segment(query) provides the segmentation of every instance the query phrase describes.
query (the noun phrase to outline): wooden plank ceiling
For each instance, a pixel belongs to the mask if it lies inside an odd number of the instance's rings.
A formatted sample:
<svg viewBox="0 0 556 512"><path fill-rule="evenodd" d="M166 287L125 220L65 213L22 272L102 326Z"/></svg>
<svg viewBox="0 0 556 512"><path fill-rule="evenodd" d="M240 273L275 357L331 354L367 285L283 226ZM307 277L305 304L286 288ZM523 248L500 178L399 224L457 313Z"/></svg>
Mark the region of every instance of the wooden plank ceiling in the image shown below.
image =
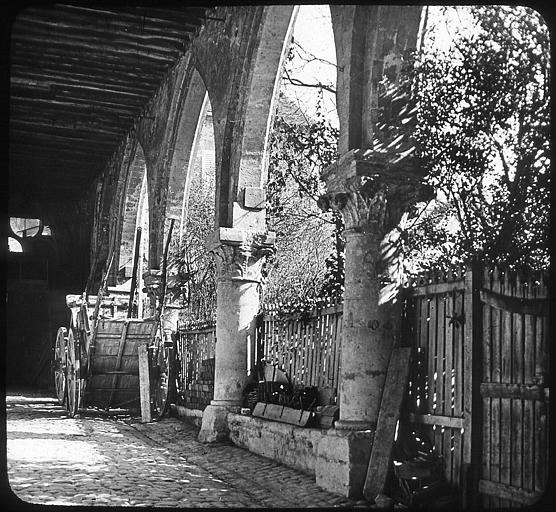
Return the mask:
<svg viewBox="0 0 556 512"><path fill-rule="evenodd" d="M11 26L10 59L9 180L9 215L25 216L25 210L43 209L50 203L79 199L105 165L170 68L188 48L189 42L207 18L209 7L192 7L177 5L161 8L118 5L107 7L101 4L88 6L53 4L28 8L19 13Z"/></svg>

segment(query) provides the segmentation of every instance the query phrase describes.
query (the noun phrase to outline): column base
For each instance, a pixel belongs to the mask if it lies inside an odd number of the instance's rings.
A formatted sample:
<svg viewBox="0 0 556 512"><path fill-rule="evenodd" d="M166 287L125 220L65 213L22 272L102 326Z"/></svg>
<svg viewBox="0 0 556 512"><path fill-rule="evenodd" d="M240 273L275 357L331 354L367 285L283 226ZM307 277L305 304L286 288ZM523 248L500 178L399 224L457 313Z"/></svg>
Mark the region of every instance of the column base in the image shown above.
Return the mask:
<svg viewBox="0 0 556 512"><path fill-rule="evenodd" d="M316 484L327 490L344 496L351 499L362 499L363 491L374 434L372 430L361 430L363 431L331 429L327 432L327 436L320 440L317 449L317 460L315 470Z"/></svg>
<svg viewBox="0 0 556 512"><path fill-rule="evenodd" d="M337 420L334 424L334 428L338 430L359 431L376 430L376 425L371 422L367 421L340 420Z"/></svg>
<svg viewBox="0 0 556 512"><path fill-rule="evenodd" d="M237 400L216 400L212 399L210 403L210 406L222 407L226 408L227 412L239 413L241 409L241 401Z"/></svg>
<svg viewBox="0 0 556 512"><path fill-rule="evenodd" d="M203 443L209 443L227 440L229 435L229 431L227 419L228 409L224 406L211 404L207 406L203 412L202 422L200 431L198 435L198 440Z"/></svg>

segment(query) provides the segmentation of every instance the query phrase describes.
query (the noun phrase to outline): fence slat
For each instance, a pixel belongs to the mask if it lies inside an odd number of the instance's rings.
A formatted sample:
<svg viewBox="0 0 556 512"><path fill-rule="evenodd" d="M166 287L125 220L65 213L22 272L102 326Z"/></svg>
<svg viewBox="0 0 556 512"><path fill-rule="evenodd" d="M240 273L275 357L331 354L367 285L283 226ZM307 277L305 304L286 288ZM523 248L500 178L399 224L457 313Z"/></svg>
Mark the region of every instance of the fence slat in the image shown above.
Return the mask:
<svg viewBox="0 0 556 512"><path fill-rule="evenodd" d="M524 401L520 399L514 399L512 402L512 433L515 435L512 443L512 458L510 480L512 486L520 488L523 486L523 455L522 451L523 437L523 405ZM523 384L524 347L523 346L523 315L519 313L512 313L512 342L513 346L512 369L512 383ZM512 283L512 295L515 297L523 297L520 275L516 275L515 279Z"/></svg>
<svg viewBox="0 0 556 512"><path fill-rule="evenodd" d="M500 482L506 484L510 484L511 466L512 436L512 400L507 398L501 398L501 424L500 465ZM502 367L501 380L504 383L511 383L512 379L512 341L511 313L507 311L502 311L501 352ZM511 294L510 279L506 273L501 280L501 294L506 295Z"/></svg>
<svg viewBox="0 0 556 512"><path fill-rule="evenodd" d="M535 452L536 456L535 473L535 491L541 491L546 488L547 474L548 428L547 430L547 407L545 401L534 401L535 413L535 420L534 426L537 433L535 437ZM536 317L535 356L535 374L533 378L547 385L549 384L544 382L548 375L547 352L545 344L548 318L541 316ZM533 294L535 298L540 296L545 297L546 291L543 282L542 275L539 284L533 290Z"/></svg>
<svg viewBox="0 0 556 512"><path fill-rule="evenodd" d="M482 462L473 456L481 470L473 479L481 477L493 490L503 485L532 492L545 490L547 475L547 430L548 414L543 381L548 374L546 307L531 309L538 301L548 301L545 282L535 282L484 268L479 291L470 282L470 273L464 276L461 269L454 275L421 279L403 292L402 345L412 347L412 365L408 390L409 413L426 419L420 426L432 442L435 450L443 458L446 477L453 486L464 489L470 462L470 437L472 341L475 337L481 344L481 359L472 368L483 375L476 388L483 426L474 424L476 445L482 448ZM264 358L286 371L295 385L330 387L337 404L341 349L342 305L326 303L320 309L298 316L281 316L279 307L270 307L263 317L264 327L260 342ZM214 332L209 329L193 331L181 337L178 349L181 375L180 394L199 376L201 363L214 349ZM511 497L485 494L481 496L485 506L519 506ZM471 324L475 310L482 325L480 334ZM494 304L488 297L502 298ZM500 305L511 304L510 312Z"/></svg>
<svg viewBox="0 0 556 512"><path fill-rule="evenodd" d="M441 413L446 416L453 416L452 401L452 337L447 336L447 329L451 327L446 317L451 313L447 308L448 297L444 294L438 296L438 312L437 331L439 339L438 341L442 348L441 366L442 374L441 385L443 389L442 394L441 409ZM445 460L445 472L448 481L451 482L453 477L455 453L453 444L455 439L453 429L447 429L444 434L444 444L443 448L444 454L448 457Z"/></svg>

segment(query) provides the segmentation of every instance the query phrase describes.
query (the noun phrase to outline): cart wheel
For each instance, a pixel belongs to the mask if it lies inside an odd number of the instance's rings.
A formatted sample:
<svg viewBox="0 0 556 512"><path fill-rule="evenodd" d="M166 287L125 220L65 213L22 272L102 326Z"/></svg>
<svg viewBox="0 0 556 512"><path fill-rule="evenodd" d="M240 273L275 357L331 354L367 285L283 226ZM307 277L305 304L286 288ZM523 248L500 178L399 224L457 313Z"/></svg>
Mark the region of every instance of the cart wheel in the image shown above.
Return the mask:
<svg viewBox="0 0 556 512"><path fill-rule="evenodd" d="M53 366L56 395L60 405L64 405L66 398L66 356L67 334L67 329L64 327L60 327L57 333L54 354Z"/></svg>
<svg viewBox="0 0 556 512"><path fill-rule="evenodd" d="M67 339L67 382L66 386L67 390L67 409L70 417L74 417L78 410L80 405L80 393L81 389L80 372L80 353L78 340L74 334L74 330L70 329Z"/></svg>
<svg viewBox="0 0 556 512"><path fill-rule="evenodd" d="M170 404L174 401L176 387L175 382L176 367L175 360L175 352L173 342L165 342L160 339L152 355L151 371L152 379L152 406L155 416L162 417L168 412Z"/></svg>

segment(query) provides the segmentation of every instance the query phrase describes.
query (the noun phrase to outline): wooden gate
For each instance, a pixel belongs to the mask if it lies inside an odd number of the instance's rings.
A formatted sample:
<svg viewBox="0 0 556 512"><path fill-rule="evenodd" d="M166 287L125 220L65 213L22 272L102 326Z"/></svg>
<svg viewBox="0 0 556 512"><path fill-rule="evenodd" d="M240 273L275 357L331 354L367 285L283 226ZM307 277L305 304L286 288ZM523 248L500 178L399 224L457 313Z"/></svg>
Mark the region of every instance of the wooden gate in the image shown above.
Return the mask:
<svg viewBox="0 0 556 512"><path fill-rule="evenodd" d="M466 321L470 315L468 311L471 307L471 276L462 269L449 275L439 275L429 279L421 279L405 290L403 314L404 339L413 347L412 364L408 388L405 420L418 437L425 435L436 453L442 457L445 478L454 488L465 489L466 473L471 461L471 349L472 341L470 323Z"/></svg>
<svg viewBox="0 0 556 512"><path fill-rule="evenodd" d="M548 443L548 295L543 276L525 278L501 273L498 269L474 269L466 268L451 274L420 279L404 290L403 313L404 343L413 347L412 366L403 421L415 432L428 438L435 452L442 457L446 480L460 493L463 505L475 505L487 508L513 508L534 503L546 488Z"/></svg>
<svg viewBox="0 0 556 512"><path fill-rule="evenodd" d="M491 271L484 270L480 295L483 330L482 343L482 376L480 388L483 421L482 442L482 468L479 483L482 505L489 508L512 508L533 503L539 499L547 484L548 422L548 358L547 333L548 309L547 290L541 275L538 280L512 275L503 275L496 269Z"/></svg>

